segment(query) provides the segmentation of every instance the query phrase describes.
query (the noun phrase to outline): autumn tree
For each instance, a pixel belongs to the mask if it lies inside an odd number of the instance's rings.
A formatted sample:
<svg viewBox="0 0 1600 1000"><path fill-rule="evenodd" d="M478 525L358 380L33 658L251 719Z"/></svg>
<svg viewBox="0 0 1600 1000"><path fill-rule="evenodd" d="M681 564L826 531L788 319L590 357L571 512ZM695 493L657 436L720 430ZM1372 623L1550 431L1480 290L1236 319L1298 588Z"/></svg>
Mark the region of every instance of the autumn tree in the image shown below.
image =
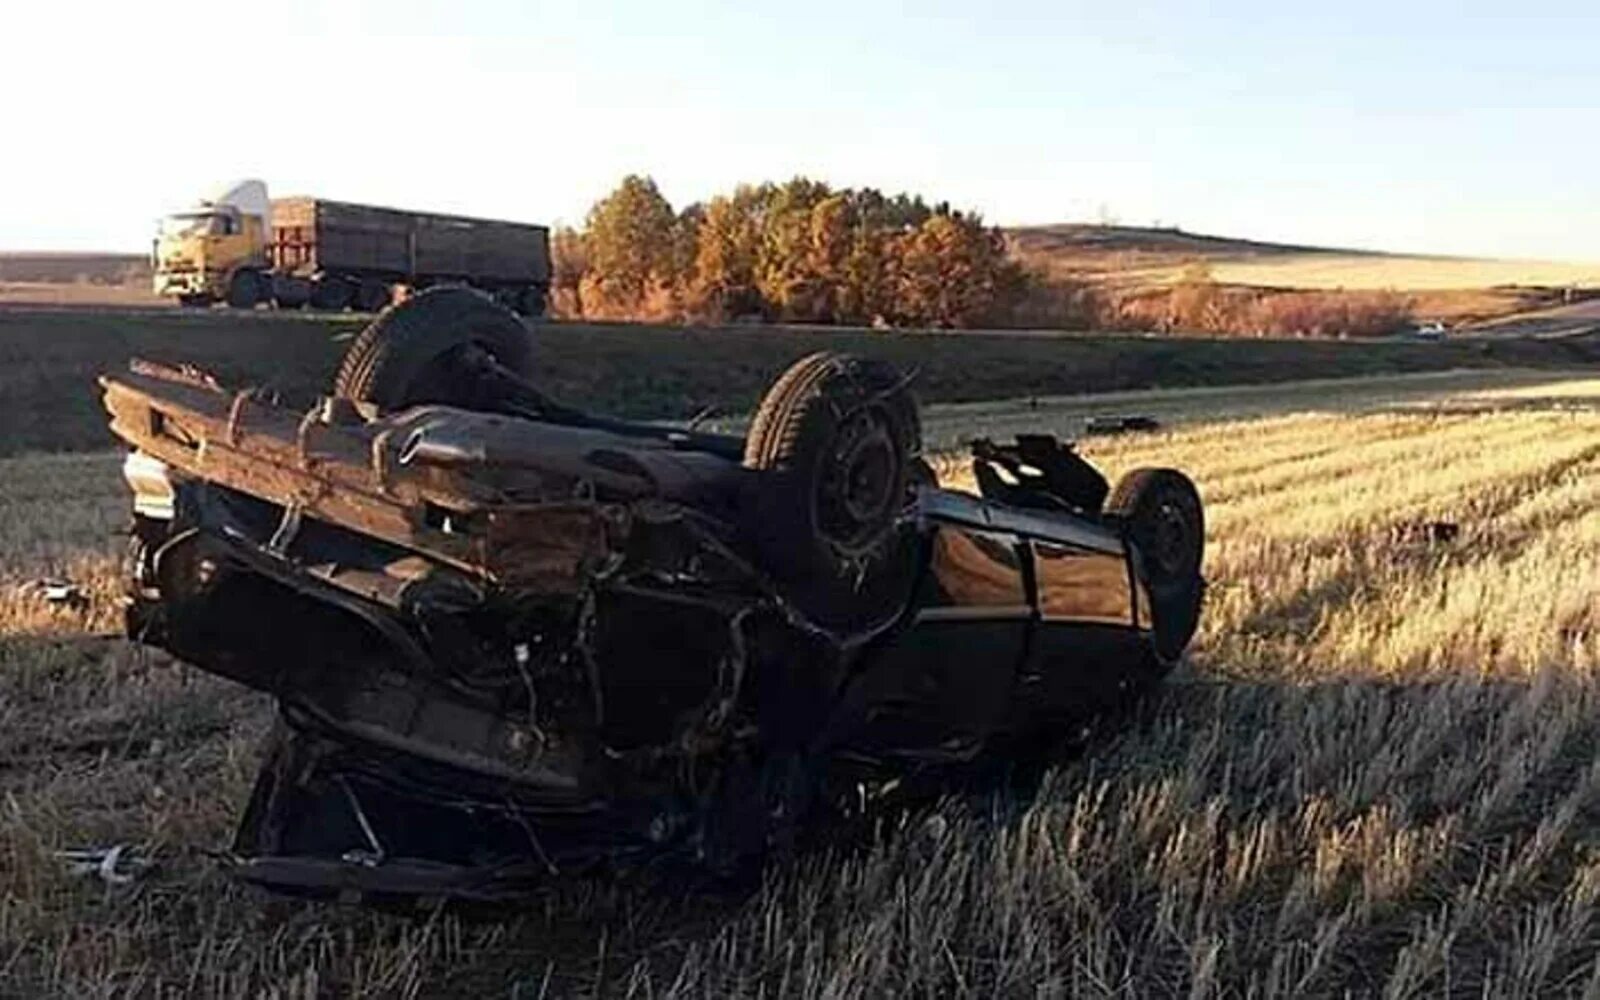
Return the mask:
<svg viewBox="0 0 1600 1000"><path fill-rule="evenodd" d="M847 287L850 261L857 223L848 195L834 192L816 202L808 214L808 236L804 263L807 318L817 322L860 322Z"/></svg>
<svg viewBox="0 0 1600 1000"><path fill-rule="evenodd" d="M781 184L746 185L676 214L648 179L631 176L592 209L581 246L588 269L578 288L583 310L590 315L644 319L688 317L717 321L752 315L801 322L869 324L882 319L913 325L967 326L994 320L1019 297L1021 271L1009 261L1000 232L984 226L979 218L908 195L887 196L873 188L836 190L824 183L799 176Z"/></svg>
<svg viewBox="0 0 1600 1000"><path fill-rule="evenodd" d="M695 250L686 296L690 313L704 319L723 320L763 311L755 276L760 239L757 213L752 209L758 198L756 190L742 185L732 196L717 196L705 205L696 231Z"/></svg>
<svg viewBox="0 0 1600 1000"><path fill-rule="evenodd" d="M812 209L832 193L827 185L797 176L785 184L768 189L759 207L758 226L761 235L756 265L756 286L764 301L778 318L796 320L819 320L819 282L811 267Z"/></svg>
<svg viewBox="0 0 1600 1000"><path fill-rule="evenodd" d="M966 327L994 321L1000 308L1012 301L1022 282L1021 269L1008 258L1002 237L996 230L985 227L977 216L950 211L943 205L915 229L904 233L891 243L896 273L894 311L901 322L942 327Z"/></svg>
<svg viewBox="0 0 1600 1000"><path fill-rule="evenodd" d="M1223 304L1220 290L1214 278L1209 264L1202 260L1194 260L1184 266L1170 296L1168 326L1191 331L1211 330L1220 327Z"/></svg>
<svg viewBox="0 0 1600 1000"><path fill-rule="evenodd" d="M580 296L588 315L625 318L661 311L660 301L678 283L677 262L677 217L651 178L629 174L613 192L595 204L588 215L584 237L588 266Z"/></svg>
<svg viewBox="0 0 1600 1000"><path fill-rule="evenodd" d="M580 317L585 314L581 288L584 279L591 269L587 251L585 235L569 226L561 226L554 231L551 238L552 269L550 309L554 315L566 317Z"/></svg>

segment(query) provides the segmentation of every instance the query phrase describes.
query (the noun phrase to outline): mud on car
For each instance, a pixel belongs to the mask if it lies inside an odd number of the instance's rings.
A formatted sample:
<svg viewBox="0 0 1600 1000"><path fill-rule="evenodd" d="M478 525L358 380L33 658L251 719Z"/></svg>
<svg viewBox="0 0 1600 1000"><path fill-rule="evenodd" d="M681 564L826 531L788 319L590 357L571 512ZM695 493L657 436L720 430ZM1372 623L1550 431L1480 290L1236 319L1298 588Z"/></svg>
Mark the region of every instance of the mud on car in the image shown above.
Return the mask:
<svg viewBox="0 0 1600 1000"><path fill-rule="evenodd" d="M463 288L438 288L385 311L351 344L328 396L302 410L259 391L225 388L203 372L142 363L100 379L113 431L132 449L124 465L135 512L128 572L128 634L200 668L275 696L280 717L231 849L231 869L245 879L300 894L511 897L561 873L642 858L683 857L717 871L746 863L805 818L900 780L1029 747L1081 725L1156 683L1182 655L1201 611L1202 505L1191 480L1173 469L1136 469L1113 487L1070 447L1042 434L972 445L976 493L941 488L921 456L919 415L909 377L878 361L822 352L799 360L769 388L745 436L610 419L556 402L540 390L536 333L491 300Z"/></svg>

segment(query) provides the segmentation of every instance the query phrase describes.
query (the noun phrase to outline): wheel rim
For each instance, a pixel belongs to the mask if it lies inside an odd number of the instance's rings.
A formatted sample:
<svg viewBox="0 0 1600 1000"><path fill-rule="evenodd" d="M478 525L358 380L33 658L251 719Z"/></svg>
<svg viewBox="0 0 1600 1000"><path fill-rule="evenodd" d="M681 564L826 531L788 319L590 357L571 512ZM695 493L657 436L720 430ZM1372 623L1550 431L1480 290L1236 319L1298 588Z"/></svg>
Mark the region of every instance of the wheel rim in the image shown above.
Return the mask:
<svg viewBox="0 0 1600 1000"><path fill-rule="evenodd" d="M1143 521L1145 525L1141 540L1143 553L1160 578L1170 580L1193 574L1199 568L1192 565L1196 546L1195 525L1187 504L1180 497L1170 494L1159 497Z"/></svg>
<svg viewBox="0 0 1600 1000"><path fill-rule="evenodd" d="M901 463L892 428L885 414L874 408L855 416L841 429L828 466L819 480L816 498L819 530L836 548L847 554L858 554L869 549L888 523L897 502L897 485L901 478Z"/></svg>

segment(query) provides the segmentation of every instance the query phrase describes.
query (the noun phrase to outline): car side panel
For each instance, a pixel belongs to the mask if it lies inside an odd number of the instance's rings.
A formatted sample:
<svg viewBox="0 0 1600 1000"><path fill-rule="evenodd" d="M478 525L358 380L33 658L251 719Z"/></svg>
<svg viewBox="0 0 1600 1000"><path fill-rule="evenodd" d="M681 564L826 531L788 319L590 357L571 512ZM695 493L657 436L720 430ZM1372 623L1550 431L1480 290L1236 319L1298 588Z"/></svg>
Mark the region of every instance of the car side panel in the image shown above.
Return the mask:
<svg viewBox="0 0 1600 1000"><path fill-rule="evenodd" d="M1127 558L1075 545L1034 540L1027 543L1031 553L1038 617L1017 688L1017 707L1020 717L1033 725L1088 718L1111 707L1147 668L1148 637L1139 624L1149 618L1141 588L1137 586Z"/></svg>
<svg viewBox="0 0 1600 1000"><path fill-rule="evenodd" d="M862 669L846 696L843 710L836 718L830 743L870 755L960 758L974 751L1009 715L1012 690L1025 648L1032 613L1025 576L1026 555L1014 535L955 524L934 523L927 537L926 563L910 623L866 658Z"/></svg>

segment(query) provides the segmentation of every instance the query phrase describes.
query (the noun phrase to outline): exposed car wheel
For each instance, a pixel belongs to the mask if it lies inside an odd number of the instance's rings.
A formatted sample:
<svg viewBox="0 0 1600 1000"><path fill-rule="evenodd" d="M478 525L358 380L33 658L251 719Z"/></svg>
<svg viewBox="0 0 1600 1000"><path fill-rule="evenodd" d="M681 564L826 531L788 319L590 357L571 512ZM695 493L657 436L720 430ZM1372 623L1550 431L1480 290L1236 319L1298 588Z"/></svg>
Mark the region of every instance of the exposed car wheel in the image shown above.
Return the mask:
<svg viewBox="0 0 1600 1000"><path fill-rule="evenodd" d="M514 313L474 290L458 286L434 288L414 295L384 311L363 330L346 353L335 378L334 394L343 398L374 403L386 411L427 403L473 408L483 404L476 380L463 379L450 363L453 355L472 345L515 374L526 377L532 370L533 350L531 334Z"/></svg>
<svg viewBox="0 0 1600 1000"><path fill-rule="evenodd" d="M364 280L356 287L354 299L355 307L361 312L377 312L389 304L391 292L389 286L382 282L373 280Z"/></svg>
<svg viewBox="0 0 1600 1000"><path fill-rule="evenodd" d="M313 280L310 293L310 303L313 308L326 311L341 311L349 307L355 292L350 282L337 276L324 276Z"/></svg>
<svg viewBox="0 0 1600 1000"><path fill-rule="evenodd" d="M1201 567L1204 547L1204 518L1201 500L1191 479L1175 469L1143 468L1130 471L1119 480L1104 508L1108 517L1120 523L1136 549L1152 596L1155 652L1167 666L1178 658L1197 629L1204 589Z"/></svg>
<svg viewBox="0 0 1600 1000"><path fill-rule="evenodd" d="M264 297L261 278L255 271L241 270L234 273L230 279L226 299L228 305L233 308L244 309L254 308Z"/></svg>
<svg viewBox="0 0 1600 1000"><path fill-rule="evenodd" d="M764 397L746 440L745 466L764 472L757 485L749 531L769 570L803 611L824 625L839 627L880 621L899 610L911 578L912 551L901 520L915 476L920 446L920 422L916 402L899 373L888 364L824 351L799 360L782 375Z"/></svg>

